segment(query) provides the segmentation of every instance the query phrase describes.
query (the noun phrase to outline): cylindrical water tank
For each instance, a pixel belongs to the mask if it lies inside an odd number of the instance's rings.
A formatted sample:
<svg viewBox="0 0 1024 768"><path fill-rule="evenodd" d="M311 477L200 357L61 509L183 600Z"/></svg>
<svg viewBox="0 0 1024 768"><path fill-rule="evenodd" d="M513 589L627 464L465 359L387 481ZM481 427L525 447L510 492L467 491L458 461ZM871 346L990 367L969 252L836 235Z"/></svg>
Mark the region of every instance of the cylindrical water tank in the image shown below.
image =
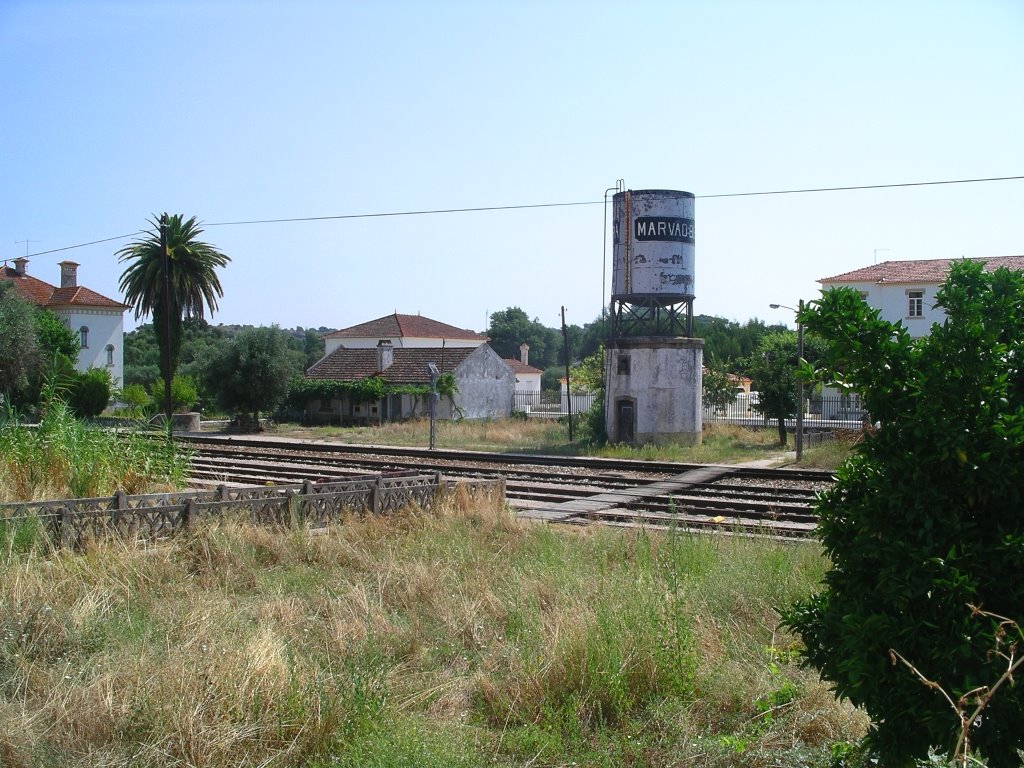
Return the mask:
<svg viewBox="0 0 1024 768"><path fill-rule="evenodd" d="M628 302L631 296L648 300L653 298L666 305L693 299L694 295L694 195L688 192L671 190L629 190L613 195L613 215L614 219L612 298Z"/></svg>

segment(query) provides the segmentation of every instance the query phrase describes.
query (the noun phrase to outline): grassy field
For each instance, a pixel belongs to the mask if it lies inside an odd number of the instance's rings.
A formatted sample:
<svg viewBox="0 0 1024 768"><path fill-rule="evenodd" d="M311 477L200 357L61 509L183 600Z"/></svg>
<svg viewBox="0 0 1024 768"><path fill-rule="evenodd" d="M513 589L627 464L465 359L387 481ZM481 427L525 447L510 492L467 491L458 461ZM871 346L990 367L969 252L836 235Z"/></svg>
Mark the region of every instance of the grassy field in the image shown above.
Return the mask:
<svg viewBox="0 0 1024 768"><path fill-rule="evenodd" d="M818 545L606 529L567 529L517 522L495 501L455 494L439 514L352 521L320 536L225 524L144 549L107 542L79 554L41 552L24 536L0 536L0 764L7 766L570 766L825 766L865 732L864 715L836 702L816 676L795 666L795 640L778 629L778 607L811 591L827 567Z"/></svg>
<svg viewBox="0 0 1024 768"><path fill-rule="evenodd" d="M735 463L765 459L779 465L794 463L792 438L788 450L779 447L775 430L754 430L726 425L706 425L701 446L607 446L595 449L569 443L567 425L553 420L537 419L504 419L486 421L436 422L436 443L437 447L506 452L587 455L696 463ZM351 444L413 446L429 446L429 421L420 420L365 427L306 427L290 424L277 425L268 429L268 434ZM807 452L805 465L833 468L848 454L849 443L841 442Z"/></svg>

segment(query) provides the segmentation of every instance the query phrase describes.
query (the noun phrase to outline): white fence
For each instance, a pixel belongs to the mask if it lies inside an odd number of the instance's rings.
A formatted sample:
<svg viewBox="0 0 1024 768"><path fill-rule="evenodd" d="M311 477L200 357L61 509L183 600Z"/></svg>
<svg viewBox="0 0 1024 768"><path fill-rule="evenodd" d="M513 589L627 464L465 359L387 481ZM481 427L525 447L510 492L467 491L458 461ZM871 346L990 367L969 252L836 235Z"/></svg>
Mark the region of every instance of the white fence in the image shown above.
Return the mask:
<svg viewBox="0 0 1024 768"><path fill-rule="evenodd" d="M572 414L586 413L599 397L592 393L574 393L567 395L563 389L562 393L551 391L514 391L512 407L513 412L520 412L528 415L557 417L568 414L571 399Z"/></svg>
<svg viewBox="0 0 1024 768"><path fill-rule="evenodd" d="M841 395L811 395L805 398L803 420L805 429L847 429L860 428L869 417L858 394L845 394ZM739 395L735 400L720 408L705 405L703 417L704 423L728 423L746 426L768 425L767 417L756 408L759 400L757 391L748 395ZM796 411L787 415L786 424L795 423Z"/></svg>

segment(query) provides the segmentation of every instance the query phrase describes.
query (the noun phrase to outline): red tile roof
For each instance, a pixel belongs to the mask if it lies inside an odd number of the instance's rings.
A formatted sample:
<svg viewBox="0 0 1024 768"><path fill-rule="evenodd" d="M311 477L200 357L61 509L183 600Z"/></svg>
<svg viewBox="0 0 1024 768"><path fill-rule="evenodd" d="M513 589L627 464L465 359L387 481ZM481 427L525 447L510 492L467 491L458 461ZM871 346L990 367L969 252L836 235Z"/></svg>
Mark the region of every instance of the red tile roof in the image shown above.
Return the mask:
<svg viewBox="0 0 1024 768"><path fill-rule="evenodd" d="M392 351L393 363L380 376L385 381L392 384L429 384L430 379L427 369L428 363L435 363L441 373L451 373L478 348L437 348L397 348ZM377 374L377 349L353 349L339 348L306 370L306 378L342 381L357 381Z"/></svg>
<svg viewBox="0 0 1024 768"><path fill-rule="evenodd" d="M503 361L512 369L515 374L543 374L543 370L531 366L523 363L521 361L514 358L503 358Z"/></svg>
<svg viewBox="0 0 1024 768"><path fill-rule="evenodd" d="M958 259L933 259L927 260L889 261L819 280L821 284L832 283L870 282L875 283L941 283L945 278L952 263ZM972 258L967 260L982 263L985 271L990 272L1000 267L1004 267L1015 270L1024 270L1024 256L1006 256L1002 257Z"/></svg>
<svg viewBox="0 0 1024 768"><path fill-rule="evenodd" d="M458 328L423 316L394 313L383 317L326 334L323 338L394 338L407 337L470 340L487 341L488 337L469 330Z"/></svg>
<svg viewBox="0 0 1024 768"><path fill-rule="evenodd" d="M83 306L123 310L129 308L125 304L112 300L82 286L70 288L58 288L30 275L18 273L14 268L4 265L0 269L0 279L11 282L19 294L39 307L53 308Z"/></svg>

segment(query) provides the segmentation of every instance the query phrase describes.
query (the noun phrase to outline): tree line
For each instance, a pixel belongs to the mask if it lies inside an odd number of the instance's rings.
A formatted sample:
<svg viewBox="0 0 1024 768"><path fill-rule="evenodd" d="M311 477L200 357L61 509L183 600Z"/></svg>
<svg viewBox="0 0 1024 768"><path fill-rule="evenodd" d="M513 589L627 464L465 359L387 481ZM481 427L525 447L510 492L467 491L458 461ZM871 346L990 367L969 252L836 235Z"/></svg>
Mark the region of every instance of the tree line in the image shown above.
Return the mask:
<svg viewBox="0 0 1024 768"><path fill-rule="evenodd" d="M272 350L279 350L285 379L296 379L324 355L324 335L333 328L291 328L212 325L203 318L193 317L182 321L178 348L177 383L171 387L175 408L195 405L211 410L226 402L223 396L225 378L216 370L225 366L214 364L242 339L253 351L253 345L264 347L263 359L268 360ZM556 391L565 372L566 349L562 330L544 325L537 318L531 319L523 309L515 306L493 313L486 331L490 346L503 358L520 359L520 344L529 344L528 364L543 371L543 388ZM705 339L705 358L716 372L746 374L764 340L780 335L787 341L792 333L755 319L742 324L717 317L695 317L695 333ZM132 404L158 399L161 382L161 341L153 324L143 324L124 336L124 386ZM607 319L599 318L583 325L567 325L569 363L577 372L580 386L600 387L600 362L608 325ZM795 335L789 357L779 356L773 371L776 377L787 362L795 366ZM734 384L724 385L725 394L732 399ZM182 402L191 397L194 403Z"/></svg>

